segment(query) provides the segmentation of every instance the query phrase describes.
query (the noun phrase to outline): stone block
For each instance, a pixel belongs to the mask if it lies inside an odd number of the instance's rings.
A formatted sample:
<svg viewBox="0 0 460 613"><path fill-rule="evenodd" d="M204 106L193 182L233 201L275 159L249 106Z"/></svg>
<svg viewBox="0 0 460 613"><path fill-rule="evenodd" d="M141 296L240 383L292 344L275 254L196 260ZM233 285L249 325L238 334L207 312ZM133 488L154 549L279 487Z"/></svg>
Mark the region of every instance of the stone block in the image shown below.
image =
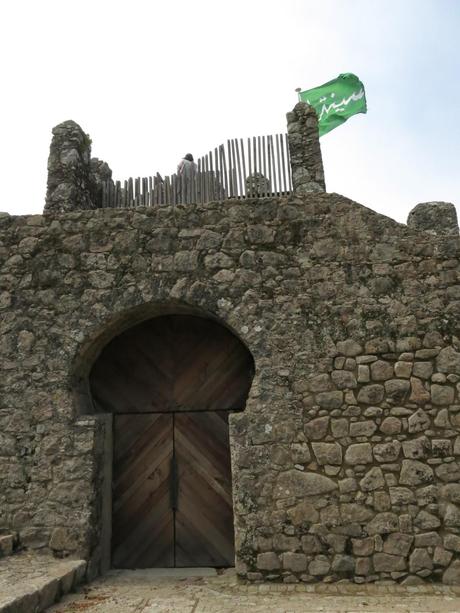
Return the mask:
<svg viewBox="0 0 460 613"><path fill-rule="evenodd" d="M456 351L453 347L447 347L442 349L441 349L436 359L436 367L439 372L445 373L449 373L460 374L460 353Z"/></svg>
<svg viewBox="0 0 460 613"><path fill-rule="evenodd" d="M304 429L305 433L309 440L319 440L325 438L328 428L330 419L328 416L324 416L312 420L308 422L304 425Z"/></svg>
<svg viewBox="0 0 460 613"><path fill-rule="evenodd" d="M431 362L421 362L419 361L414 363L413 368L413 373L414 377L417 377L421 379L429 379L433 373L433 366Z"/></svg>
<svg viewBox="0 0 460 613"><path fill-rule="evenodd" d="M385 480L382 471L380 467L373 467L368 471L360 482L360 487L363 491L367 492L376 490L385 486Z"/></svg>
<svg viewBox="0 0 460 613"><path fill-rule="evenodd" d="M442 580L443 584L448 585L453 585L458 586L460 583L460 560L454 560L445 571L442 576Z"/></svg>
<svg viewBox="0 0 460 613"><path fill-rule="evenodd" d="M421 459L425 458L430 454L431 448L430 440L426 436L422 436L415 439L404 441L402 442L403 453L406 458L413 459Z"/></svg>
<svg viewBox="0 0 460 613"><path fill-rule="evenodd" d="M452 552L447 550L440 546L437 546L434 551L433 556L433 563L440 566L448 566L452 560L453 554Z"/></svg>
<svg viewBox="0 0 460 613"><path fill-rule="evenodd" d="M431 396L433 404L438 405L448 405L453 404L455 396L455 392L453 387L447 385L431 384Z"/></svg>
<svg viewBox="0 0 460 613"><path fill-rule="evenodd" d="M422 530L430 530L438 528L441 524L439 518L425 510L421 510L416 516L414 520L414 525Z"/></svg>
<svg viewBox="0 0 460 613"><path fill-rule="evenodd" d="M280 560L277 554L273 552L265 552L257 555L257 561L256 565L259 570L268 570L266 571L276 570L281 568Z"/></svg>
<svg viewBox="0 0 460 613"><path fill-rule="evenodd" d="M406 570L407 564L405 558L402 556L393 555L385 553L375 553L373 556L373 565L375 572L390 572L401 571Z"/></svg>
<svg viewBox="0 0 460 613"><path fill-rule="evenodd" d="M342 462L342 448L339 444L335 443L312 443L313 452L317 460L320 465L340 465Z"/></svg>
<svg viewBox="0 0 460 613"><path fill-rule="evenodd" d="M277 479L274 490L273 496L275 500L283 498L296 497L302 498L312 496L319 495L331 492L337 489L337 484L333 480L318 473L308 472L307 473L296 470L290 470L279 474Z"/></svg>
<svg viewBox="0 0 460 613"><path fill-rule="evenodd" d="M389 490L391 502L392 505L401 505L414 504L416 500L415 499L415 495L411 489L403 487L390 487Z"/></svg>
<svg viewBox="0 0 460 613"><path fill-rule="evenodd" d="M369 437L373 435L377 429L377 426L374 421L370 420L353 422L350 425L350 437L358 437L360 436Z"/></svg>
<svg viewBox="0 0 460 613"><path fill-rule="evenodd" d="M352 539L352 543L353 553L356 556L367 556L371 555L374 551L374 539L371 537L366 537L368 538Z"/></svg>
<svg viewBox="0 0 460 613"><path fill-rule="evenodd" d="M329 559L324 555L317 555L314 560L310 563L308 567L308 571L311 575L316 576L323 576L328 574L330 570L331 566Z"/></svg>
<svg viewBox="0 0 460 613"><path fill-rule="evenodd" d="M353 444L348 447L345 454L345 462L352 465L367 464L372 463L373 459L372 454L372 446L368 443L356 443L358 444Z"/></svg>
<svg viewBox="0 0 460 613"><path fill-rule="evenodd" d="M403 460L399 481L401 485L408 485L412 486L417 485L421 485L433 481L434 477L433 471L430 466L416 460Z"/></svg>
<svg viewBox="0 0 460 613"><path fill-rule="evenodd" d="M398 458L400 454L401 448L401 443L395 440L387 443L376 444L373 449L374 456L376 461L383 463L388 463L395 462Z"/></svg>
<svg viewBox="0 0 460 613"><path fill-rule="evenodd" d="M343 438L347 436L349 432L348 421L346 418L339 418L337 419L331 419L331 430L333 438Z"/></svg>
<svg viewBox="0 0 460 613"><path fill-rule="evenodd" d="M385 381L384 387L386 395L392 399L398 401L404 401L408 395L410 390L410 384L408 380L402 379L392 379Z"/></svg>
<svg viewBox="0 0 460 613"><path fill-rule="evenodd" d="M339 390L348 389L352 389L357 387L357 382L356 378L353 373L347 370L336 370L331 373L331 377L333 382Z"/></svg>
<svg viewBox="0 0 460 613"><path fill-rule="evenodd" d="M410 572L415 573L421 570L425 569L432 570L433 566L433 562L431 558L426 549L422 548L415 548L411 554L409 558L409 568Z"/></svg>
<svg viewBox="0 0 460 613"><path fill-rule="evenodd" d="M383 548L384 553L402 556L406 557L408 554L415 538L411 535L397 532L389 535L384 543Z"/></svg>
<svg viewBox="0 0 460 613"><path fill-rule="evenodd" d="M422 409L418 409L416 412L411 415L408 419L408 430L410 434L421 432L426 430L431 427L431 420L429 415Z"/></svg>
<svg viewBox="0 0 460 613"><path fill-rule="evenodd" d="M337 350L339 353L348 357L354 357L361 353L362 353L362 346L357 342L352 339L348 339L344 341L339 341L337 344Z"/></svg>
<svg viewBox="0 0 460 613"><path fill-rule="evenodd" d="M402 429L402 425L401 420L396 417L391 416L384 419L380 425L380 429L384 434L388 435L392 435L399 434Z"/></svg>
<svg viewBox="0 0 460 613"><path fill-rule="evenodd" d="M431 397L429 391L425 388L423 383L421 379L412 376L410 379L411 393L409 397L409 401L417 404L424 405L429 402Z"/></svg>
<svg viewBox="0 0 460 613"><path fill-rule="evenodd" d="M370 364L371 378L374 381L385 381L391 379L394 375L394 368L392 364L388 362L382 360L378 360Z"/></svg>
<svg viewBox="0 0 460 613"><path fill-rule="evenodd" d="M331 568L332 572L343 573L353 573L355 569L355 560L352 556L341 554L339 554L334 556L332 563L332 567Z"/></svg>
<svg viewBox="0 0 460 613"><path fill-rule="evenodd" d="M413 363L406 361L399 361L395 363L394 370L395 376L399 378L404 378L409 379L412 373Z"/></svg>
<svg viewBox="0 0 460 613"><path fill-rule="evenodd" d="M341 407L343 402L343 391L331 391L329 392L321 392L317 393L315 397L317 402L322 408L331 409L337 409Z"/></svg>
<svg viewBox="0 0 460 613"><path fill-rule="evenodd" d="M358 393L357 399L359 403L375 405L373 404L379 404L383 400L384 396L384 387L379 384L369 384L371 385L366 385L361 388Z"/></svg>
<svg viewBox="0 0 460 613"><path fill-rule="evenodd" d="M398 516L394 513L388 512L384 512L376 515L367 525L366 529L369 535L382 534L388 534L399 531L399 523Z"/></svg>
<svg viewBox="0 0 460 613"><path fill-rule="evenodd" d="M282 554L282 563L283 569L287 570L291 570L293 572L304 572L307 568L307 556L303 553L297 553L287 552Z"/></svg>

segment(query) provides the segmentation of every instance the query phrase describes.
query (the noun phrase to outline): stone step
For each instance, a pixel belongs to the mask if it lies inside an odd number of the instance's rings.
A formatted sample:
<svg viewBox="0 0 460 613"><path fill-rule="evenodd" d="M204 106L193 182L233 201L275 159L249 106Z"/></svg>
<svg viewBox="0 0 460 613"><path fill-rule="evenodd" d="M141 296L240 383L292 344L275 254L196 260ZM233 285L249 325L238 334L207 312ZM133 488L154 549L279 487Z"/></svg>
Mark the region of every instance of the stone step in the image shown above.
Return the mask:
<svg viewBox="0 0 460 613"><path fill-rule="evenodd" d="M86 562L82 560L58 559L48 555L26 552L14 554L0 560L0 613L40 613L70 591L74 590L85 579L86 567Z"/></svg>

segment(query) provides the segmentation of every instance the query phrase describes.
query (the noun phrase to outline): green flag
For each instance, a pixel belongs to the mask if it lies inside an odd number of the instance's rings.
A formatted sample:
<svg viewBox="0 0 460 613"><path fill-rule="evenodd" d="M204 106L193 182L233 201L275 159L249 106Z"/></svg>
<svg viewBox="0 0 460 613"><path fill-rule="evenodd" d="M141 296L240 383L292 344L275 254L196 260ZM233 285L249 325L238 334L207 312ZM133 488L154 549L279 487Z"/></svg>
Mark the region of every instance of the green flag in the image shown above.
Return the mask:
<svg viewBox="0 0 460 613"><path fill-rule="evenodd" d="M299 99L311 105L317 113L318 119L319 136L323 135L342 124L350 117L355 114L367 112L366 100L364 86L357 76L351 73L340 74L339 77L313 89L305 91L299 93Z"/></svg>

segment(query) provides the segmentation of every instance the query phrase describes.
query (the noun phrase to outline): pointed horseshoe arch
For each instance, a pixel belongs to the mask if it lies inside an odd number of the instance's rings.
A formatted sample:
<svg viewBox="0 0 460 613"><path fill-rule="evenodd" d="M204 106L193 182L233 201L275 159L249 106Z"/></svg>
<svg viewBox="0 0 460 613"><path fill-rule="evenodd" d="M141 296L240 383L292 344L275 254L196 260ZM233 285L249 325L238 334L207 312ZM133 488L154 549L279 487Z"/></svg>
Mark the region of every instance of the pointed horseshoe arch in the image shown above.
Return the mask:
<svg viewBox="0 0 460 613"><path fill-rule="evenodd" d="M234 565L234 537L228 416L230 412L244 410L254 371L254 360L245 345L225 327L213 320L191 315L165 315L150 319L134 326L113 339L106 345L90 371L89 381L92 398L98 410L113 413L112 550L112 566L123 568L214 566L221 567Z"/></svg>

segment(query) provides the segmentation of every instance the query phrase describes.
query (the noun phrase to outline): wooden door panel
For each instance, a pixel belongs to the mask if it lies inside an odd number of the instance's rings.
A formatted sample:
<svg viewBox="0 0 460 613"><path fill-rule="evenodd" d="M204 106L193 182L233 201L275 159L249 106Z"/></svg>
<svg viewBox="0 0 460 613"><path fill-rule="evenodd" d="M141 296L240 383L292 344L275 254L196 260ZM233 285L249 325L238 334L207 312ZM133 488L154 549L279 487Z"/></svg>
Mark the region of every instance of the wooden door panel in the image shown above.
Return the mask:
<svg viewBox="0 0 460 613"><path fill-rule="evenodd" d="M242 342L224 327L211 320L189 315L172 315L154 318L137 325L116 337L105 348L91 370L90 381L93 398L102 410L118 413L185 411L236 410L244 408L253 373L252 357Z"/></svg>
<svg viewBox="0 0 460 613"><path fill-rule="evenodd" d="M173 414L168 414L114 415L113 505L112 524L112 565L117 568L129 568L170 567L174 565L174 518L170 502L170 467L173 450Z"/></svg>
<svg viewBox="0 0 460 613"><path fill-rule="evenodd" d="M176 538L175 542L176 566L232 566L234 562L234 541L230 457L228 433L228 411L214 412L176 413L174 419L175 452L178 469L178 495L175 526Z"/></svg>

